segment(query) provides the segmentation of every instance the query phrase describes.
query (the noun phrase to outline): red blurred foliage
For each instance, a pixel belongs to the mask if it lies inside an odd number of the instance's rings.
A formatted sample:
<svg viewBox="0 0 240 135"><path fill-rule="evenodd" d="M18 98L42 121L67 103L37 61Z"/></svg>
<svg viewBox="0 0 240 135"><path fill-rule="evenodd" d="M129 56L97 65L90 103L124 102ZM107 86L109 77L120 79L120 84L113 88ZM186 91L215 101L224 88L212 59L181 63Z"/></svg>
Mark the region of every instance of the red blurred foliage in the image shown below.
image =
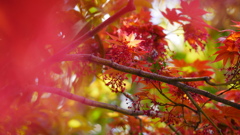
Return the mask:
<svg viewBox="0 0 240 135"><path fill-rule="evenodd" d="M52 53L62 47L66 41L70 39L69 37L64 38L64 35L72 29L68 29L79 19L79 17L72 15L73 11L71 10L66 10L67 6L71 6L71 1L68 5L62 0L40 0L36 1L30 0L1 0L0 3L0 69L0 107L2 111L0 114L1 122L5 123L10 114L14 122L21 125L21 118L12 111L20 114L25 113L26 115L28 111L33 111L25 108L19 109L25 103L30 104L26 102L31 100L32 96L32 92L26 89L26 84L36 84L35 79L41 82L41 77L49 75L45 72L36 71L36 66L38 65L47 58L52 55ZM18 128L18 126L13 128Z"/></svg>
<svg viewBox="0 0 240 135"><path fill-rule="evenodd" d="M58 38L57 34L60 30L59 26L53 24L57 18L56 19L56 14L60 9L64 1L54 0L47 0L39 1L25 0L21 1L13 0L7 1L0 1L1 15L1 22L6 22L0 24L1 32L0 48L1 52L1 71L5 71L1 73L1 86L11 83L25 84L31 75L29 75L31 69L38 64L45 58L49 56L49 52L45 51L45 46ZM25 83L21 83L24 81Z"/></svg>

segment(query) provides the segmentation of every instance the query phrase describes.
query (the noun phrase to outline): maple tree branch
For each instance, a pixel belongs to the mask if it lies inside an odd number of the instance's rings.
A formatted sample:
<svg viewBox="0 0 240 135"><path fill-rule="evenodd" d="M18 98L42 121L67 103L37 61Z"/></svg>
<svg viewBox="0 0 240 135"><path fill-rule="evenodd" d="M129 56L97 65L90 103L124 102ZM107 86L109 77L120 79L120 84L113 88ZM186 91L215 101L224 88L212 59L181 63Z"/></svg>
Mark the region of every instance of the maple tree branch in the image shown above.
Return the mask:
<svg viewBox="0 0 240 135"><path fill-rule="evenodd" d="M181 77L180 77L173 79L175 81L184 82L199 81L204 81L208 84L212 86L220 86L233 84L239 81L240 81L240 79L232 81L231 81L224 83L216 83L209 81L213 78L209 77L205 76L206 77L183 77L185 78Z"/></svg>
<svg viewBox="0 0 240 135"><path fill-rule="evenodd" d="M112 61L89 54L71 54L67 55L63 58L58 60L63 61L89 61L103 65L105 65L117 70L128 73L133 74L138 76L155 80L167 83L175 86L186 91L188 91L199 94L214 100L233 107L239 109L240 109L240 104L236 103L233 102L217 96L206 91L196 88L192 87L180 82L176 81L176 77L169 77L161 75L154 73L152 73L133 68L118 64Z"/></svg>
<svg viewBox="0 0 240 135"><path fill-rule="evenodd" d="M86 105L102 108L110 110L121 113L127 115L135 116L144 115L144 111L130 110L122 108L116 105L109 104L96 101L91 100L84 97L73 94L67 91L63 90L59 88L45 86L39 85L29 85L27 88L30 90L40 92L45 92L55 94L66 98L69 99L73 100ZM161 116L160 114L153 111L150 111L148 116L158 117L162 117Z"/></svg>
<svg viewBox="0 0 240 135"><path fill-rule="evenodd" d="M217 96L223 95L225 93L233 89L234 86L233 86L228 89L218 94ZM213 99L208 99L202 106L201 108L203 108L206 104L207 103Z"/></svg>
<svg viewBox="0 0 240 135"><path fill-rule="evenodd" d="M231 81L224 83L215 83L211 82L208 80L206 80L206 83L213 86L220 86L227 85L234 84L239 81L240 81L240 79L232 81Z"/></svg>
<svg viewBox="0 0 240 135"><path fill-rule="evenodd" d="M189 93L189 92L184 90L184 91L190 100L192 102L199 112L203 114L207 119L217 130L220 135L222 135L221 129L219 129L215 123L207 116L209 115L206 115L206 114L196 102L193 98Z"/></svg>
<svg viewBox="0 0 240 135"><path fill-rule="evenodd" d="M151 81L150 81L161 95L165 97L165 98L171 102L176 106L181 106L182 108L185 107L195 112L196 114L196 111L190 107L186 105L182 104L179 104L173 101L164 94L161 89L160 89ZM177 135L181 135L181 133L176 130L176 128L172 125L171 124L167 124L172 131Z"/></svg>
<svg viewBox="0 0 240 135"><path fill-rule="evenodd" d="M168 83L171 84L178 87L178 88L188 91L202 95L211 99L222 103L233 107L237 109L240 109L240 104L236 103L233 102L217 96L206 91L196 88L189 86L185 84L178 82L174 82L176 83Z"/></svg>
<svg viewBox="0 0 240 135"><path fill-rule="evenodd" d="M172 79L175 81L185 82L198 81L204 81L210 78L211 79L210 77L179 77Z"/></svg>

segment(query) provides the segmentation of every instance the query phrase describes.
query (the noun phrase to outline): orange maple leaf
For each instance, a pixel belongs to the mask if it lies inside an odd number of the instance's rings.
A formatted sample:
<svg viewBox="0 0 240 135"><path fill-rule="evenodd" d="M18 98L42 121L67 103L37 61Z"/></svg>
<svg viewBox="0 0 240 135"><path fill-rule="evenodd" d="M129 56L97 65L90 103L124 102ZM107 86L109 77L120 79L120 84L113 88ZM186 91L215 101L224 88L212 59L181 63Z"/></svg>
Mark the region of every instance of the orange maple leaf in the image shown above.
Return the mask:
<svg viewBox="0 0 240 135"><path fill-rule="evenodd" d="M198 59L194 61L191 65L199 71L209 69L211 69L213 67L206 65L210 62L207 60L201 61Z"/></svg>
<svg viewBox="0 0 240 135"><path fill-rule="evenodd" d="M188 62L187 64L184 60L180 60L174 59L171 63L175 65L177 67L184 67L188 66Z"/></svg>
<svg viewBox="0 0 240 135"><path fill-rule="evenodd" d="M198 60L196 60L190 65L196 69L199 76L210 76L214 74L214 72L208 70L212 69L212 67L207 65L209 62L208 60L202 61L201 61L197 59Z"/></svg>
<svg viewBox="0 0 240 135"><path fill-rule="evenodd" d="M206 65L210 62L206 60L205 61L201 61L197 59L198 60L196 60L192 63L187 63L183 60L174 60L170 63L172 63L177 67L182 68L186 67L190 67L194 68L195 71L187 72L185 72L185 74L187 73L187 75L195 75L193 74L200 76L211 76L214 72L208 70L213 69L211 68L213 67Z"/></svg>
<svg viewBox="0 0 240 135"><path fill-rule="evenodd" d="M233 32L232 34L227 37L228 38L222 39L222 41L220 42L224 43L224 46L221 46L217 48L221 49L214 54L214 55L218 54L215 60L213 61L216 62L222 60L223 60L223 65L225 66L228 60L229 61L230 59L230 63L234 65L236 64L240 56L240 32Z"/></svg>

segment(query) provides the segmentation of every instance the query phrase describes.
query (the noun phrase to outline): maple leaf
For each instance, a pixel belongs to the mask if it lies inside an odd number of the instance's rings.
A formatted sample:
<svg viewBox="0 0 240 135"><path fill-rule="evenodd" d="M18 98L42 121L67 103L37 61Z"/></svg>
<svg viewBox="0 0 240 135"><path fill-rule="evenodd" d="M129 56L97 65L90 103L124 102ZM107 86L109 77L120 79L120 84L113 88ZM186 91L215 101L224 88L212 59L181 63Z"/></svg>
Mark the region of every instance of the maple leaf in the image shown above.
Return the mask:
<svg viewBox="0 0 240 135"><path fill-rule="evenodd" d="M133 95L135 96L139 96L137 97L141 100L148 99L147 95L148 96L150 94L149 91L140 91L142 92L138 92Z"/></svg>
<svg viewBox="0 0 240 135"><path fill-rule="evenodd" d="M188 21L189 19L184 17L177 13L177 9L175 8L171 9L167 8L166 10L166 14L165 12L161 12L163 16L169 20L172 25L173 25L173 22L176 22L181 24L183 24L179 21L182 20Z"/></svg>
<svg viewBox="0 0 240 135"><path fill-rule="evenodd" d="M237 120L238 121L240 117L239 115L240 111L240 110L237 109L232 107L226 106L222 106L216 105L216 106L222 113L225 117L225 118L229 117L227 118L232 118ZM229 126L231 126L230 124Z"/></svg>
<svg viewBox="0 0 240 135"><path fill-rule="evenodd" d="M113 40L108 40L109 43L111 43L115 44L120 45L124 44L130 47L135 47L144 40L136 40L135 37L134 33L132 33L128 35L127 34L123 32L119 32L118 37L108 34L112 39Z"/></svg>
<svg viewBox="0 0 240 135"><path fill-rule="evenodd" d="M141 81L142 78L136 75L132 75L131 77L132 79L132 83L135 82L139 83L137 82Z"/></svg>
<svg viewBox="0 0 240 135"><path fill-rule="evenodd" d="M149 21L151 18L151 13L150 12L143 9L141 9L140 13L135 16L140 19L137 21L140 23L145 23L149 22ZM139 22L141 20L144 22ZM140 25L140 24L139 23L139 25Z"/></svg>
<svg viewBox="0 0 240 135"><path fill-rule="evenodd" d="M193 67L197 70L198 74L198 76L210 76L214 74L214 72L208 70L211 69L212 69L212 67L207 65L209 62L208 60L202 61L201 61L197 59L196 61L195 61L191 64L192 66Z"/></svg>
<svg viewBox="0 0 240 135"><path fill-rule="evenodd" d="M235 65L237 62L240 56L240 32L234 32L226 38L225 37L225 41L222 37L221 39L222 41L220 42L224 43L224 46L221 46L217 48L221 49L214 54L215 56L217 53L217 56L215 60L213 61L216 62L222 60L223 60L223 65L225 66L228 60L230 60L231 64Z"/></svg>
<svg viewBox="0 0 240 135"><path fill-rule="evenodd" d="M199 45L202 50L203 50L205 46L204 45L203 41L206 41L208 36L207 30L202 27L198 25L197 28L194 24L190 23L190 24L183 25L183 28L185 32L184 31L185 41L186 41L191 45L193 49L197 50Z"/></svg>
<svg viewBox="0 0 240 135"><path fill-rule="evenodd" d="M149 96L147 97L153 101L157 101L162 99L158 96L154 94L149 93L147 96Z"/></svg>
<svg viewBox="0 0 240 135"><path fill-rule="evenodd" d="M183 1L183 0L181 2L181 7L183 7L179 9L181 12L181 14L186 15L187 15L193 19L193 18L196 19L207 13L209 13L200 8L200 4L199 0L194 0L189 3L187 1Z"/></svg>
<svg viewBox="0 0 240 135"><path fill-rule="evenodd" d="M124 26L128 27L137 26L135 27L140 27L144 24L148 24L150 19L151 19L151 16L149 11L145 11L143 8L140 12L141 13L135 14L137 13L132 13L129 17L123 18L121 18L121 22L122 22Z"/></svg>
<svg viewBox="0 0 240 135"><path fill-rule="evenodd" d="M170 63L173 63L175 66L180 68L189 67L193 68L195 70L191 71L191 70L185 73L186 76L210 76L215 73L211 71L208 71L212 69L212 67L207 65L208 62L209 64L209 61L205 60L206 61L201 61L197 59L198 60L196 60L192 63L187 63L183 60L174 60Z"/></svg>
<svg viewBox="0 0 240 135"><path fill-rule="evenodd" d="M171 63L175 65L177 67L184 67L188 66L188 62L187 64L184 60L180 60L174 59Z"/></svg>
<svg viewBox="0 0 240 135"><path fill-rule="evenodd" d="M208 34L205 28L206 27L219 31L219 30L209 25L202 19L202 15L209 13L200 8L200 5L199 0L193 0L193 1L189 3L186 1L182 1L181 3L181 7L183 8L179 8L180 14L182 15L186 15L192 19L188 19L189 22L190 23L183 26L185 33L185 39L196 51L197 46L200 46L202 50L204 49L204 45L203 45L202 41L206 41Z"/></svg>
<svg viewBox="0 0 240 135"><path fill-rule="evenodd" d="M202 61L201 61L197 59L198 60L194 61L195 62L191 65L194 67L198 70L200 71L201 70L211 69L212 67L205 64L209 63L209 61L208 60Z"/></svg>
<svg viewBox="0 0 240 135"><path fill-rule="evenodd" d="M127 36L128 35L123 35L123 36L126 42L127 40L128 43L126 44L130 47L135 47L144 40L137 40L136 41L135 36L132 32L131 34Z"/></svg>
<svg viewBox="0 0 240 135"><path fill-rule="evenodd" d="M240 100L240 90L234 89L231 90L231 91L224 92L226 91L227 90L223 90L216 93L219 94L221 94L219 93L226 92L224 93L225 99L232 100L236 101L234 102L239 102Z"/></svg>

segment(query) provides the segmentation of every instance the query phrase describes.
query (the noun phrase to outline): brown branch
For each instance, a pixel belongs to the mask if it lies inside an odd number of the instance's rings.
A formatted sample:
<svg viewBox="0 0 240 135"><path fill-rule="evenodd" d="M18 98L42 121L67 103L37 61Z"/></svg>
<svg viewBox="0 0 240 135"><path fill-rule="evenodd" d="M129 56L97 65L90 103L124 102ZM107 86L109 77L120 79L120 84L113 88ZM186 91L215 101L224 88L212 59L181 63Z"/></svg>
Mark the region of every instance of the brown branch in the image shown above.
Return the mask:
<svg viewBox="0 0 240 135"><path fill-rule="evenodd" d="M182 135L181 132L177 131L177 129L172 125L168 125L171 130L177 135Z"/></svg>
<svg viewBox="0 0 240 135"><path fill-rule="evenodd" d="M144 115L144 111L130 110L124 109L116 105L113 105L96 101L91 100L84 97L73 94L67 91L63 90L59 88L50 87L46 86L38 85L31 85L27 87L29 88L28 89L33 91L42 92L40 93L45 92L55 94L66 98L69 99L73 100L86 105L102 108L110 110L121 113L127 115L135 116ZM161 114L157 113L151 110L148 116L159 117L161 117Z"/></svg>
<svg viewBox="0 0 240 135"><path fill-rule="evenodd" d="M205 81L210 78L211 79L210 77L178 77L173 79L174 81L185 82L198 81Z"/></svg>
<svg viewBox="0 0 240 135"><path fill-rule="evenodd" d="M240 109L240 104L236 103L233 102L217 96L210 93L206 91L192 87L182 83L178 82L174 83L171 83L171 84L180 88L181 89L195 93L196 93L209 98L211 99L222 103L228 105L237 109Z"/></svg>
<svg viewBox="0 0 240 135"><path fill-rule="evenodd" d="M217 126L208 116L201 108L196 102L193 98L189 93L188 91L184 91L190 100L192 102L199 112L200 113L202 113L206 118L217 130L220 135L222 135L221 129L217 127Z"/></svg>
<svg viewBox="0 0 240 135"><path fill-rule="evenodd" d="M207 79L205 80L207 84L214 86L220 86L227 85L234 84L239 81L240 81L240 79L232 81L231 81L224 83L216 83L210 82L210 79Z"/></svg>
<svg viewBox="0 0 240 135"><path fill-rule="evenodd" d="M175 77L171 77L163 76L158 74L152 73L129 67L121 65L106 59L98 57L88 54L70 54L72 55L67 55L61 60L68 61L83 61L85 60L100 64L109 66L110 67L117 70L128 73L133 74L138 76L155 80L167 83L175 86L183 90L193 92L209 98L227 105L231 106L235 108L240 109L240 104L236 103L233 102L217 96L210 93L206 91L196 88L192 87L180 82L176 81L176 79Z"/></svg>
<svg viewBox="0 0 240 135"><path fill-rule="evenodd" d="M234 86L233 86L228 89L218 94L217 96L220 96L229 91L233 89ZM206 104L207 103L213 99L208 99L206 102L205 101L201 107L202 109Z"/></svg>

